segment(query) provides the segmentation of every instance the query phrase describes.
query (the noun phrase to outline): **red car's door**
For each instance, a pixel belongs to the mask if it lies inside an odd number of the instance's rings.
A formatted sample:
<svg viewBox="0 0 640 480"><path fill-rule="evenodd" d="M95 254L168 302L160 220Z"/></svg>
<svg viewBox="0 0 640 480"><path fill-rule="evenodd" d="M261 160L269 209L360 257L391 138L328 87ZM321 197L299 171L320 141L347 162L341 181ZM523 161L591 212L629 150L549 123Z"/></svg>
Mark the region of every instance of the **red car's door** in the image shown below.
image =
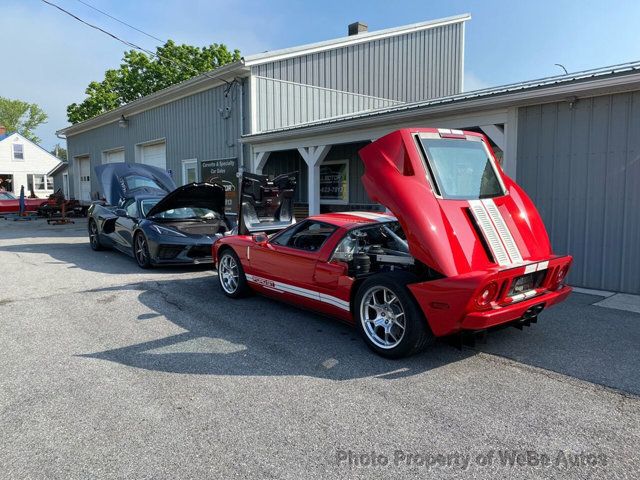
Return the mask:
<svg viewBox="0 0 640 480"><path fill-rule="evenodd" d="M248 281L262 290L306 306L313 307L323 303L314 280L316 264L322 247L327 240L335 231L337 227L322 222L307 220L282 232L268 242L249 247L249 268L247 274Z"/></svg>

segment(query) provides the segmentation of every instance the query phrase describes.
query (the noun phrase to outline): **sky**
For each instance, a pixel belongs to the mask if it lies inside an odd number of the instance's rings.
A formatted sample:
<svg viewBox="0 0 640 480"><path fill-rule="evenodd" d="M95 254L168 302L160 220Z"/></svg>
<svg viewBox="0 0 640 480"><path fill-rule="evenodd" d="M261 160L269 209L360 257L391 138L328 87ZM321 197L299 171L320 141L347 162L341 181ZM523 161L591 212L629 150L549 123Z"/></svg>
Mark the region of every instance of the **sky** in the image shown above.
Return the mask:
<svg viewBox="0 0 640 480"><path fill-rule="evenodd" d="M631 0L591 1L538 0L534 2L491 0L464 1L460 0L376 0L364 1L324 0L320 1L192 0L82 0L156 37L199 46L220 42L247 55L345 36L348 24L358 20L367 23L371 31L465 13L473 15L466 28L465 57L465 91L559 74L563 72L555 63L563 64L570 72L640 60L640 30L636 22L640 16L640 2ZM83 100L85 88L90 81L103 79L105 69L117 67L127 47L113 39L80 23L39 0L0 0L0 43L4 60L0 69L0 96L37 103L45 110L50 119L36 131L46 149L62 141L55 136L55 131L66 126L66 105ZM84 19L145 48L154 49L156 41L110 19L84 5L78 0L50 0Z"/></svg>

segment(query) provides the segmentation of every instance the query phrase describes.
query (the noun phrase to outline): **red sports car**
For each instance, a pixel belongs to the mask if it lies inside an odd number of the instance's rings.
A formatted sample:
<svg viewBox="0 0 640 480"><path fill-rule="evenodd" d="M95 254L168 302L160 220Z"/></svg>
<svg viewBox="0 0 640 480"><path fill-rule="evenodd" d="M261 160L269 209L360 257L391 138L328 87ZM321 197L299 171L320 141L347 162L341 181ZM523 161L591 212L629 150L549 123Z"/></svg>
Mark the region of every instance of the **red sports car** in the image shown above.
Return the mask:
<svg viewBox="0 0 640 480"><path fill-rule="evenodd" d="M564 281L573 258L553 255L545 227L533 203L519 186L502 171L485 136L461 130L416 128L398 130L368 145L359 152L366 168L362 180L371 199L385 206L391 214L366 212L324 213L295 223L291 215L291 183L285 189L254 175L242 181L239 234L223 238L212 246L221 286L227 296L236 298L252 290L354 323L371 349L386 357L401 357L416 352L438 337L466 331L480 331L511 323L517 326L535 322L540 311L567 298L572 289ZM269 235L286 223L291 226Z"/></svg>
<svg viewBox="0 0 640 480"><path fill-rule="evenodd" d="M12 193L5 191L0 191L0 213L19 213L19 199ZM25 198L25 212L37 212L38 208L47 201L43 199L33 198Z"/></svg>

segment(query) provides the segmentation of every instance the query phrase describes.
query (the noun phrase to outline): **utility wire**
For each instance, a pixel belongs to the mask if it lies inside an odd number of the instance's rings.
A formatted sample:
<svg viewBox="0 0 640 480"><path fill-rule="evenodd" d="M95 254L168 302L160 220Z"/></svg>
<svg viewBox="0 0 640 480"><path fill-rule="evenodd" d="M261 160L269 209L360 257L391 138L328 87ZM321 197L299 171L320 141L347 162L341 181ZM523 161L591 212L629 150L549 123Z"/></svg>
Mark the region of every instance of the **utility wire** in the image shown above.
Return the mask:
<svg viewBox="0 0 640 480"><path fill-rule="evenodd" d="M80 3L108 17L146 36L153 39L158 41L163 44L166 43L166 40L161 39L138 28L124 21L119 19L100 9L82 0L76 0Z"/></svg>
<svg viewBox="0 0 640 480"><path fill-rule="evenodd" d="M74 14L54 3L48 0L41 0L42 2L51 6L70 16L76 20L88 26L101 32L133 49L139 50L151 56L171 62L175 65L188 69L198 75L202 74L212 79L216 78L212 76L207 72L200 72L188 64L177 59L163 56L157 53L144 48L129 41L125 40L110 32L96 25L94 25L86 21ZM224 79L220 79L229 85L231 84Z"/></svg>

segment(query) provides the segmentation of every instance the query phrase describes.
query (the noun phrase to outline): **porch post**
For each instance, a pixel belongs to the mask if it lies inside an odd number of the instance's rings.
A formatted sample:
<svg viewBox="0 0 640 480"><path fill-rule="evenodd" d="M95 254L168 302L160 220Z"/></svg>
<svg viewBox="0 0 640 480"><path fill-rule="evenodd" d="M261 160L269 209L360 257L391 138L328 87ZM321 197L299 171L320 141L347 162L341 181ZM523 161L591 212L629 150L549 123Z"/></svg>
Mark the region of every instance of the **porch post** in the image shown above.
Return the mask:
<svg viewBox="0 0 640 480"><path fill-rule="evenodd" d="M268 159L271 152L267 151L260 151L255 153L255 154L252 166L252 173L261 174L264 167Z"/></svg>
<svg viewBox="0 0 640 480"><path fill-rule="evenodd" d="M299 147L298 150L308 167L308 197L309 215L315 215L320 213L320 165L328 153L331 147L330 145L320 145L322 146Z"/></svg>

